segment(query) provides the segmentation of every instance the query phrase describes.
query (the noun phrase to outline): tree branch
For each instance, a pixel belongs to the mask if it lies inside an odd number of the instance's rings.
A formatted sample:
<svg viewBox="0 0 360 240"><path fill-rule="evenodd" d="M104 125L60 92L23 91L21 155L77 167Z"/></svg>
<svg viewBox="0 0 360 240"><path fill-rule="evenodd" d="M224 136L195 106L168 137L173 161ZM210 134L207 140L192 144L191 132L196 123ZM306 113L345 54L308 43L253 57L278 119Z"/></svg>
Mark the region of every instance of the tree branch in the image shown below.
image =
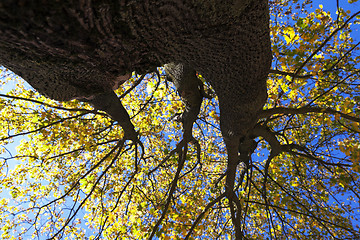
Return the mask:
<svg viewBox="0 0 360 240"><path fill-rule="evenodd" d="M40 209L50 205L55 202L60 200L64 198L79 184L81 179L83 179L88 175L94 170L100 166L110 155L114 153L116 149L119 149L119 151L121 150L123 146L125 141L124 140L120 140L115 147L111 149L109 153L107 154L97 163L76 181L63 195L59 197L40 207L38 208ZM33 208L29 208L28 210L35 209L35 207L31 207Z"/></svg>
<svg viewBox="0 0 360 240"><path fill-rule="evenodd" d="M122 94L120 95L119 99L122 99L123 98L134 89L139 85L146 75L147 74L143 74L142 76L135 81L133 85Z"/></svg>
<svg viewBox="0 0 360 240"><path fill-rule="evenodd" d="M166 202L161 216L156 223L148 239L151 240L154 236L158 228L165 217L168 209L170 205L173 194L175 192L180 175L181 172L184 166L184 165L186 158L187 148L187 144L185 144L184 149L179 155L179 158L177 170L174 178L171 185Z"/></svg>
<svg viewBox="0 0 360 240"><path fill-rule="evenodd" d="M355 17L360 14L360 11L359 11L355 13L350 17L350 18L345 21L343 25L334 30L322 43L300 66L296 71L295 70L294 76L298 75L304 66L317 54L336 33L342 29ZM294 78L295 77L293 77L292 82Z"/></svg>
<svg viewBox="0 0 360 240"><path fill-rule="evenodd" d="M271 69L270 68L269 73L274 74L286 76L289 76L297 78L301 78L306 79L311 77L314 76L310 74L304 75L295 75L295 73L289 72L281 71L277 69Z"/></svg>
<svg viewBox="0 0 360 240"><path fill-rule="evenodd" d="M97 186L101 179L107 172L112 166L115 162L120 154L124 143L126 141L122 140L120 141L119 142L119 149L115 156L113 158L109 165L108 165L97 179L90 191L83 200L72 215L72 216L67 219L65 223L60 230L59 230L49 239L55 239L57 235L59 235L65 228L76 215L77 213L82 207L92 194Z"/></svg>
<svg viewBox="0 0 360 240"><path fill-rule="evenodd" d="M202 213L198 215L198 216L193 223L189 231L184 239L185 240L189 239L189 238L193 232L198 223L199 223L209 209L217 203L221 201L225 196L225 193L222 193L220 196L213 200L209 203L207 204Z"/></svg>
<svg viewBox="0 0 360 240"><path fill-rule="evenodd" d="M74 119L85 115L89 113L87 112L86 112L73 116L69 117L60 119L60 120L50 123L49 124L38 128L33 130L16 134L0 139L0 141L2 141L16 137L21 136L22 136L33 133L37 132L52 126L63 122L67 120Z"/></svg>
<svg viewBox="0 0 360 240"><path fill-rule="evenodd" d="M276 114L298 114L319 113L326 113L334 115L339 115L344 118L349 120L352 121L360 123L360 118L346 114L331 108L311 107L292 108L278 107L274 107L276 108L267 109L260 112L260 118L266 118Z"/></svg>
<svg viewBox="0 0 360 240"><path fill-rule="evenodd" d="M68 108L60 106L56 106L46 103L33 99L26 98L17 96L13 96L4 94L0 94L0 97L13 99L26 101L31 102L44 106L49 107L55 109L69 111L79 111L92 113L96 113L96 111L92 110L85 109L79 108Z"/></svg>

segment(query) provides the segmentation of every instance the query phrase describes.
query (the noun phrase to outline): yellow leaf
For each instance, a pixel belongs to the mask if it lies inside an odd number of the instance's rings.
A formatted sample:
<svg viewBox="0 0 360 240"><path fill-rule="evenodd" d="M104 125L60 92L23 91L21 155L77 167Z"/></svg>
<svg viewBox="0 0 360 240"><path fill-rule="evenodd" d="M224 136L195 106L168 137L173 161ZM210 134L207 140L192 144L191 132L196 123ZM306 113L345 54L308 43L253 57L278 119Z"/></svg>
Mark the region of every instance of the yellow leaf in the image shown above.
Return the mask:
<svg viewBox="0 0 360 240"><path fill-rule="evenodd" d="M286 27L283 32L284 32L284 36L285 40L287 43L288 44L293 41L298 39L298 37L295 33L294 28L290 27Z"/></svg>
<svg viewBox="0 0 360 240"><path fill-rule="evenodd" d="M359 124L360 126L360 124L356 122L352 122L351 124L354 129L354 130L359 131L360 131Z"/></svg>

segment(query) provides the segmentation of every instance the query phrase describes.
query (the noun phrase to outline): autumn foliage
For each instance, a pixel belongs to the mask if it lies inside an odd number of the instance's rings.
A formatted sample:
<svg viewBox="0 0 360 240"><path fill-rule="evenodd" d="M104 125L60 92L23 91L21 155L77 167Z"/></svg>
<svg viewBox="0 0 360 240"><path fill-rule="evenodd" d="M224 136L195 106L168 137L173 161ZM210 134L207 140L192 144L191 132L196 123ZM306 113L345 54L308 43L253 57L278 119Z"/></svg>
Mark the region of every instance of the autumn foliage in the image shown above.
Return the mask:
<svg viewBox="0 0 360 240"><path fill-rule="evenodd" d="M8 91L5 87L0 95L1 116L0 121L1 158L0 163L0 232L2 239L45 239L147 239L153 235L160 239L231 239L234 233L231 217L234 210L224 196L224 189L227 154L219 128L219 109L216 97L204 100L189 143L183 140L182 125L173 118L185 107L172 84L166 81L163 67L156 72L141 77L136 74L116 91L139 134L140 142L124 141L121 127L100 111L93 110L89 105L75 101L61 103L50 100L32 90L20 79L3 69L1 81L3 86L16 82L16 87ZM360 37L359 32L360 12L339 10L337 15L324 11L322 6L311 7L311 1L271 1L271 33L273 57L272 69L268 79L268 101L254 130L257 134L248 164L239 164L236 182L237 206L242 212L241 227L244 239L354 239L359 236L360 206L360 104ZM15 154L7 152L8 144L19 143ZM205 83L205 92L212 93L211 88L199 73L198 78Z"/></svg>

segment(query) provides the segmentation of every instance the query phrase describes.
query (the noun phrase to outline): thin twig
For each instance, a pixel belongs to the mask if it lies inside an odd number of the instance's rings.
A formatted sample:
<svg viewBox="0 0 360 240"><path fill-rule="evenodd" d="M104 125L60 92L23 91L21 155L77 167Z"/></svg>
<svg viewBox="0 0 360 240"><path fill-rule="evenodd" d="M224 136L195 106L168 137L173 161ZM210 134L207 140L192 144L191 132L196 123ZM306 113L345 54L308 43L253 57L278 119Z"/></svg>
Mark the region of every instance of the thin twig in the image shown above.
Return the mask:
<svg viewBox="0 0 360 240"><path fill-rule="evenodd" d="M105 169L98 178L94 184L90 191L77 208L74 213L69 219L68 217L65 223L60 230L51 237L50 239L55 239L55 237L61 233L70 222L76 215L77 213L82 207L92 194L94 191L96 187L104 175L105 175L115 162L120 154L122 150L125 140L120 140L119 143L119 150L113 158L111 162Z"/></svg>
<svg viewBox="0 0 360 240"><path fill-rule="evenodd" d="M97 111L85 109L79 108L68 108L60 106L56 106L46 103L42 102L38 100L32 99L16 96L8 95L4 94L0 94L0 97L6 98L10 98L13 99L26 101L31 102L42 105L48 107L60 110L71 111L78 111L85 112L94 113Z"/></svg>
<svg viewBox="0 0 360 240"><path fill-rule="evenodd" d="M280 107L277 107L273 108L264 110L259 114L260 118L264 118L269 117L276 114L298 114L319 113L326 113L334 115L339 115L344 118L352 121L360 123L360 118L358 117L352 116L333 109L328 107L327 108L315 107L308 107L292 108Z"/></svg>
<svg viewBox="0 0 360 240"><path fill-rule="evenodd" d="M199 223L209 209L217 203L221 201L226 195L225 193L222 193L220 196L213 200L209 203L208 203L204 209L198 216L193 223L185 238L183 239L185 240L189 239L189 238L193 232L198 223Z"/></svg>
<svg viewBox="0 0 360 240"><path fill-rule="evenodd" d="M173 194L175 192L180 175L181 172L184 166L185 161L186 157L187 148L187 144L185 144L184 149L179 155L179 161L176 173L171 185L170 191L169 191L167 199L161 216L156 223L150 235L149 240L153 238L158 228L165 217L168 209L170 205Z"/></svg>

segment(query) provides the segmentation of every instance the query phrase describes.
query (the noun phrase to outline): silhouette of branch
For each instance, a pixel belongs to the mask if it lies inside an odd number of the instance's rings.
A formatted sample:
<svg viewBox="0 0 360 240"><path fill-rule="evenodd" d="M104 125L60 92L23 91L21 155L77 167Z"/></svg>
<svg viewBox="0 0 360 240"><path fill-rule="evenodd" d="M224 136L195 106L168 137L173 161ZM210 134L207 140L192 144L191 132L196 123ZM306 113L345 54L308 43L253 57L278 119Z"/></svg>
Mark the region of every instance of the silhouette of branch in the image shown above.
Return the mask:
<svg viewBox="0 0 360 240"><path fill-rule="evenodd" d="M147 74L143 74L142 76L135 81L133 85L122 94L119 97L119 99L122 99L123 98L134 89L139 85L146 75Z"/></svg>
<svg viewBox="0 0 360 240"><path fill-rule="evenodd" d="M311 77L314 76L310 74L304 75L295 75L294 73L290 72L281 71L277 69L270 69L269 73L274 74L286 76L289 76L297 78L302 78L306 79Z"/></svg>
<svg viewBox="0 0 360 240"><path fill-rule="evenodd" d="M66 197L71 191L75 189L75 187L81 182L79 181L83 179L88 175L94 170L100 166L106 159L114 153L116 149L120 149L118 150L121 151L123 146L125 142L125 140L120 140L115 147L111 149L111 151L107 154L97 163L83 175L61 196L53 200L48 203L43 205L40 207L33 207L28 209L28 210L35 209L41 209L50 205L57 201L58 201Z"/></svg>
<svg viewBox="0 0 360 240"><path fill-rule="evenodd" d="M37 132L52 126L66 121L67 120L75 119L79 117L83 116L89 113L90 112L86 112L73 116L65 118L61 118L60 120L50 123L49 124L38 128L34 130L29 131L16 134L0 139L0 141L2 141L16 137L20 136L24 136L29 134Z"/></svg>
<svg viewBox="0 0 360 240"><path fill-rule="evenodd" d="M90 113L96 113L96 111L95 110L91 110L80 108L68 108L59 106L55 106L47 103L42 102L38 100L21 97L17 96L13 96L4 94L0 94L0 97L7 98L9 98L13 99L26 101L31 102L48 107L55 109L69 111L78 111L85 112L83 111Z"/></svg>
<svg viewBox="0 0 360 240"><path fill-rule="evenodd" d="M318 52L325 46L327 42L329 42L332 37L339 31L343 29L353 18L360 14L360 11L358 11L348 18L342 25L334 30L321 44L318 48L314 50L314 51L300 66L296 71L295 70L294 76L298 75L303 68ZM295 77L293 77L292 82L294 78Z"/></svg>
<svg viewBox="0 0 360 240"><path fill-rule="evenodd" d="M213 200L205 206L204 210L200 213L191 226L191 227L186 236L184 239L185 240L189 239L194 230L197 225L201 220L209 209L216 204L222 200L226 195L225 193L222 193L220 196Z"/></svg>
<svg viewBox="0 0 360 240"><path fill-rule="evenodd" d="M260 112L260 117L263 118L269 117L276 114L298 114L319 113L326 113L334 115L339 115L344 118L352 121L360 123L360 118L358 117L352 116L333 109L331 108L311 107L290 108L280 107L274 107L276 108L267 109Z"/></svg>
<svg viewBox="0 0 360 240"><path fill-rule="evenodd" d="M125 142L124 140L120 140L118 146L118 151L115 155L110 163L101 174L97 179L90 191L82 201L78 207L76 209L72 215L73 216L68 217L65 223L50 239L55 239L57 235L59 235L65 228L76 215L90 197L94 191L96 187L99 183L102 178L108 171L112 166L118 158L121 153L123 146Z"/></svg>
<svg viewBox="0 0 360 240"><path fill-rule="evenodd" d="M137 173L136 169L131 176L130 176L128 181L127 181L125 185L119 194L119 196L118 196L115 204L110 211L110 212L114 212L115 208L116 209L120 202L122 195L126 190L127 188L130 184L132 180L133 180ZM101 229L95 238L95 239L99 239L102 233L103 229L105 229L105 227L106 223L109 218L109 214L105 219L101 227L99 228ZM108 226L110 226L109 224Z"/></svg>
<svg viewBox="0 0 360 240"><path fill-rule="evenodd" d="M175 192L180 175L181 172L184 166L185 160L186 160L187 148L187 144L185 144L184 147L183 151L180 152L179 155L178 165L177 170L171 185L166 202L161 216L156 223L148 239L151 240L154 236L158 228L165 217L168 209L170 205L173 194Z"/></svg>

